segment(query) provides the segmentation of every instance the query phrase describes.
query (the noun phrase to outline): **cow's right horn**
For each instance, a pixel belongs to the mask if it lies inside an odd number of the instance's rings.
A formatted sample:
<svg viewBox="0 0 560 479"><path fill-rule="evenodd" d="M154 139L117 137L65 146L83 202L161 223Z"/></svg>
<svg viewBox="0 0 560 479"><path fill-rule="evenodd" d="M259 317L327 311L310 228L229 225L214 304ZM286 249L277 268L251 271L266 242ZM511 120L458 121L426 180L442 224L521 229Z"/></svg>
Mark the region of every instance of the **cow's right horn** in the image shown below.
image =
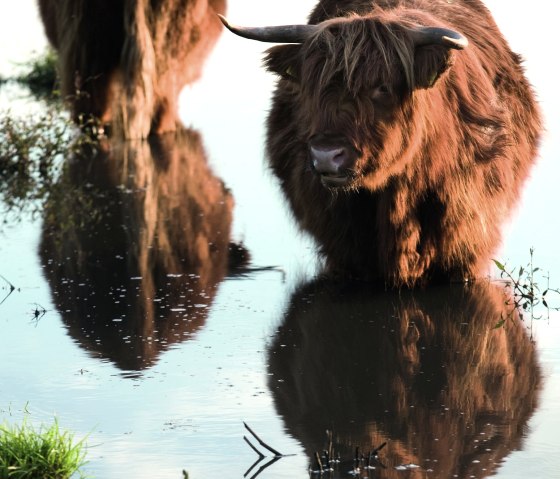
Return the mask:
<svg viewBox="0 0 560 479"><path fill-rule="evenodd" d="M230 24L224 16L218 14L225 27L229 29L232 33L245 38L264 42L277 43L302 43L318 29L317 25L309 25L303 24L261 27L248 27L238 26Z"/></svg>

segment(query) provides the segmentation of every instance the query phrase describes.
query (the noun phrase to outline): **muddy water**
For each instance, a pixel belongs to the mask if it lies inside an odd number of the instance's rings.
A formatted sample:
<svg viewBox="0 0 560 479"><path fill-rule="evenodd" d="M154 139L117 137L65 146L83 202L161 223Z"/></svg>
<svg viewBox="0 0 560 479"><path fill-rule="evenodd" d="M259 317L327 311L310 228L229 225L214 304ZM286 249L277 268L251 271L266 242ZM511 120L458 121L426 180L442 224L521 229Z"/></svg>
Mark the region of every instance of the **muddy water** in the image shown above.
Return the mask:
<svg viewBox="0 0 560 479"><path fill-rule="evenodd" d="M355 285L317 281L313 243L297 232L275 183L263 166L263 125L273 79L259 69L263 46L223 35L200 82L184 91L182 116L188 131L178 139L146 143L104 144L92 155L70 159L48 202L36 217L26 215L3 224L0 239L0 272L16 289L0 279L0 419L17 423L25 416L37 424L58 418L61 426L88 440L86 474L107 479L127 477L180 478L183 469L192 477L308 477L308 467L317 468L314 453L330 446L325 431L332 431L332 449L342 458L330 475L349 478L357 445L363 455L387 442L370 463L369 477L557 477L556 458L560 420L560 318L556 312L539 311L544 319L522 321L510 315L498 285L439 289L413 294L373 294ZM488 3L513 46L525 56L527 71L541 99L548 125L539 165L525 191L522 203L509 225L500 258L512 265L525 265L534 246L534 263L550 273L552 287L560 283L559 227L556 218L559 141L558 102L542 37L552 17L544 1L533 2L530 13L496 1ZM45 43L30 0L2 10L2 43L1 74ZM229 17L247 23L303 21L312 2L283 2L281 6L247 7L231 0ZM21 91L1 89L2 106L21 114L38 106L18 99ZM284 457L267 466L273 456L244 429L243 421ZM247 436L266 456L261 462L242 437ZM26 18L25 32L8 18ZM492 329L503 316L509 318L504 329Z"/></svg>

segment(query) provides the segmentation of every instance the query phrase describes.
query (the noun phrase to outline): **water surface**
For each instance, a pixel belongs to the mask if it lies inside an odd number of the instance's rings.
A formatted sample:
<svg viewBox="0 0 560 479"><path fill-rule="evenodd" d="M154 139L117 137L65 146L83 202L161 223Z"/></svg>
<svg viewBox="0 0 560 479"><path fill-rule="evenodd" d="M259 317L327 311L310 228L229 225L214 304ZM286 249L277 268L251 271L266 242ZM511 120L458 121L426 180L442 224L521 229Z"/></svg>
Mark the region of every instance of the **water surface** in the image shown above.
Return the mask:
<svg viewBox="0 0 560 479"><path fill-rule="evenodd" d="M386 442L369 477L558 477L556 459L560 421L560 332L558 313L542 311L543 320L510 318L499 285L445 288L410 294L374 294L356 286L317 281L314 244L296 230L276 183L263 166L264 122L273 78L260 69L263 46L224 34L208 61L202 80L183 92L182 117L188 130L178 141L102 145L94 154L69 161L44 209L34 217L25 214L2 225L0 237L0 272L16 289L0 279L0 419L18 423L26 414L36 425L58 418L61 426L88 440L86 474L105 479L128 477L180 478L183 468L192 477L307 477L316 452L328 447L326 430L332 431L333 447L342 460L331 476L349 478L357 445L364 454ZM527 11L520 2L488 2L513 47L525 56L527 71L541 101L548 125L539 160L519 208L511 219L499 258L511 266L526 265L533 246L535 264L550 274L551 286L560 284L559 227L555 215L559 192L560 121L546 37L552 30L551 5L539 0ZM3 8L1 39L0 73L7 74L45 41L31 0ZM302 22L313 2L288 1L277 6L230 1L229 17L246 24ZM287 455L260 471L272 454L259 446L267 457L252 467L259 456L246 444L244 421L268 444ZM19 98L21 91L1 89L1 106L21 115L41 107ZM492 329L504 314L508 318L505 329Z"/></svg>

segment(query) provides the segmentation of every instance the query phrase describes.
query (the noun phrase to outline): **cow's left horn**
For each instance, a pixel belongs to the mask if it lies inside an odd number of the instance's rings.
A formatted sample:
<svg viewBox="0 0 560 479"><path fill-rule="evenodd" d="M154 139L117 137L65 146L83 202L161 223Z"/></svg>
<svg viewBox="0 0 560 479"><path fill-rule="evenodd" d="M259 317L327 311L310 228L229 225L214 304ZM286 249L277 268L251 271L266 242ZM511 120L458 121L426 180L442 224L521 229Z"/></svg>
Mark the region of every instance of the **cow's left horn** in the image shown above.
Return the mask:
<svg viewBox="0 0 560 479"><path fill-rule="evenodd" d="M317 25L308 25L302 24L277 26L257 27L246 27L231 25L224 16L218 14L224 26L237 35L248 39L274 43L302 43L317 30Z"/></svg>
<svg viewBox="0 0 560 479"><path fill-rule="evenodd" d="M415 45L419 46L432 44L436 44L456 49L462 50L468 46L468 39L458 32L449 29L436 27L417 27L419 28L410 29L409 31Z"/></svg>

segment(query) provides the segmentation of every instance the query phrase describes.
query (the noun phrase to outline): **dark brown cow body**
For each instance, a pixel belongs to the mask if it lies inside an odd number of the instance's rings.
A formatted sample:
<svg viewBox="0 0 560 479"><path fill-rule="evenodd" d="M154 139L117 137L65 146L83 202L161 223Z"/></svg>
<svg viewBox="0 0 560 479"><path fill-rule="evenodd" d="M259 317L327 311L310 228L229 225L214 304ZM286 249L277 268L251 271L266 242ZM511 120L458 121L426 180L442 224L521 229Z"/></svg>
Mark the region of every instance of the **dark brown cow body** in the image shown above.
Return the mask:
<svg viewBox="0 0 560 479"><path fill-rule="evenodd" d="M37 0L48 40L58 52L62 96L69 101L74 118L79 122L91 115L110 125L115 134L129 138L143 138L149 135L175 130L178 120L177 103L180 90L199 76L203 61L219 35L221 26L216 14L225 10L225 0Z"/></svg>
<svg viewBox="0 0 560 479"><path fill-rule="evenodd" d="M280 75L268 121L267 147L270 166L279 179L299 225L316 239L329 272L400 286L477 277L485 273L501 239L501 226L514 208L537 153L541 127L540 112L518 56L512 52L483 3L475 0L343 1L321 0L310 16L310 24L282 28L229 28L240 35L265 41L291 43L270 48L266 60L268 69Z"/></svg>

